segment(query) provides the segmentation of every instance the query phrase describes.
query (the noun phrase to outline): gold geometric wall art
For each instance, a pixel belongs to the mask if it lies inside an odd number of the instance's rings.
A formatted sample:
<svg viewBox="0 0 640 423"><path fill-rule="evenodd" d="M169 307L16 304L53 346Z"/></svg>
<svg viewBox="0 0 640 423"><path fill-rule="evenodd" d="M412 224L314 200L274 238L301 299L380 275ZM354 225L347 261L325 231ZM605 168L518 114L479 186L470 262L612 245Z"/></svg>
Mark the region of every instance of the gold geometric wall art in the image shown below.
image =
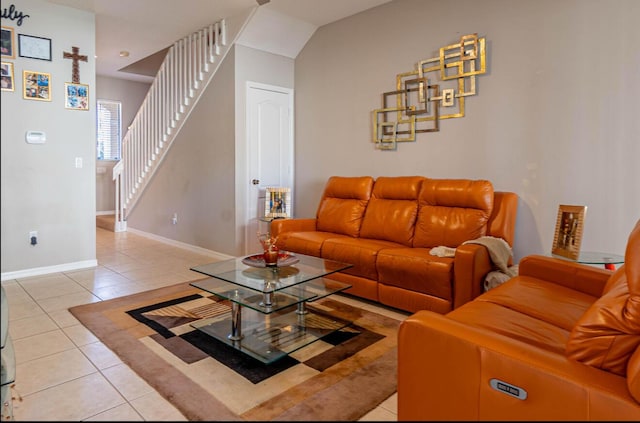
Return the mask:
<svg viewBox="0 0 640 423"><path fill-rule="evenodd" d="M415 116L411 116L407 119L402 121L394 121L388 116L406 110L404 107L400 108L394 107L383 107L385 108L373 110L373 141L379 149L387 150L396 148L396 142L415 141ZM409 109L415 109L415 106L410 106Z"/></svg>
<svg viewBox="0 0 640 423"><path fill-rule="evenodd" d="M468 34L460 37L457 43L441 47L436 58L420 60L414 70L397 74L395 90L382 93L382 108L373 110L373 141L379 150L395 150L398 142L416 141L416 133L435 132L440 130L440 120L465 117L465 97L476 94L476 76L486 73L486 42L484 37L480 38L475 34Z"/></svg>

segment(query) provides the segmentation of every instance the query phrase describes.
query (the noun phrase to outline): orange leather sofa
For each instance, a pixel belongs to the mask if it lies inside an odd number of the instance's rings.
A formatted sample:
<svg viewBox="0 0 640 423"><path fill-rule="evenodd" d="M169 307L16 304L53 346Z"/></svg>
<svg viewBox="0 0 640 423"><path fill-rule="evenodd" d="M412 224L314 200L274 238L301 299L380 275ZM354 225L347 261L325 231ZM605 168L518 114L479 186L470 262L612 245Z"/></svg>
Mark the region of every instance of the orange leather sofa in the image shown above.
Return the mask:
<svg viewBox="0 0 640 423"><path fill-rule="evenodd" d="M354 264L351 268L328 277L349 284L348 293L400 309L412 312L425 309L445 313L481 294L485 275L494 269L487 248L483 245L462 243L485 235L501 238L513 245L518 198L513 192L494 192L491 182L484 180L448 179L432 179L420 176L379 177L347 177L333 176L327 181L315 218L275 220L271 225L272 236L278 236L277 245L279 249ZM430 250L438 245L456 249L454 257L441 257L430 255Z"/></svg>
<svg viewBox="0 0 640 423"><path fill-rule="evenodd" d="M398 380L398 420L405 420L631 420L640 421L640 270L640 220L628 239L624 264L615 272L560 259L534 255L523 258L519 266L519 275L445 315L424 311L417 312L404 321L399 329Z"/></svg>

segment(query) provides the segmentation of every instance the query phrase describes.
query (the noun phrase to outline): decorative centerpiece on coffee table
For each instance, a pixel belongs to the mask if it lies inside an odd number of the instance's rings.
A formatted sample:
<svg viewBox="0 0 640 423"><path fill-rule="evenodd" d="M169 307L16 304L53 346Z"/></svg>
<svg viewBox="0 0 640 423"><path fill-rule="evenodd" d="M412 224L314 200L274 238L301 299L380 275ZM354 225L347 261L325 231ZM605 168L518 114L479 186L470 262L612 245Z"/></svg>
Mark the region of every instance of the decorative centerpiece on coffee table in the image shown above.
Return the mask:
<svg viewBox="0 0 640 423"><path fill-rule="evenodd" d="M258 232L258 239L261 244L263 248L263 256L266 267L277 267L278 261L278 254L279 250L276 244L278 237L273 237L268 233L262 233Z"/></svg>

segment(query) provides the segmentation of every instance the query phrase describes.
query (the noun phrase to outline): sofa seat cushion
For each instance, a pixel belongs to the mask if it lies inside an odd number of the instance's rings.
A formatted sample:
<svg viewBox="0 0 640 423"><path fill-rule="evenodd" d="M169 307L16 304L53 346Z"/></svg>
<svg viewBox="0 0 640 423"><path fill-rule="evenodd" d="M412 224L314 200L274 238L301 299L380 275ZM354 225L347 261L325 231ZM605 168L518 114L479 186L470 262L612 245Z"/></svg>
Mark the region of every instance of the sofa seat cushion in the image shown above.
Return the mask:
<svg viewBox="0 0 640 423"><path fill-rule="evenodd" d="M398 248L400 244L387 241L359 238L351 238L347 237L339 238L334 237L326 240L323 244L321 252L321 257L327 259L348 263L354 266L342 272L345 273L373 280L378 280L378 276L376 264L377 255L380 250L387 248Z"/></svg>
<svg viewBox="0 0 640 423"><path fill-rule="evenodd" d="M280 250L309 255L317 257L321 257L321 248L326 239L333 238L352 238L345 235L339 235L331 232L311 231L306 232L292 232L283 241L279 243Z"/></svg>
<svg viewBox="0 0 640 423"><path fill-rule="evenodd" d="M518 276L478 297L477 300L494 303L558 327L570 332L578 321L597 299L596 297L550 282L527 276Z"/></svg>
<svg viewBox="0 0 640 423"><path fill-rule="evenodd" d="M377 258L378 281L385 285L398 287L421 293L435 296L449 301L453 299L452 287L454 259L450 257L441 257L429 255L430 248L393 248L380 251Z"/></svg>
<svg viewBox="0 0 640 423"><path fill-rule="evenodd" d="M563 354L569 335L569 331L499 304L483 301L472 301L446 314L446 317L472 327L484 329L489 332L505 336L510 339L519 341L525 344L558 354Z"/></svg>
<svg viewBox="0 0 640 423"><path fill-rule="evenodd" d="M597 299L593 296L550 282L526 276L518 276L481 295L474 300L446 314L452 319L469 325L486 329L537 347L563 355L572 329L580 318Z"/></svg>

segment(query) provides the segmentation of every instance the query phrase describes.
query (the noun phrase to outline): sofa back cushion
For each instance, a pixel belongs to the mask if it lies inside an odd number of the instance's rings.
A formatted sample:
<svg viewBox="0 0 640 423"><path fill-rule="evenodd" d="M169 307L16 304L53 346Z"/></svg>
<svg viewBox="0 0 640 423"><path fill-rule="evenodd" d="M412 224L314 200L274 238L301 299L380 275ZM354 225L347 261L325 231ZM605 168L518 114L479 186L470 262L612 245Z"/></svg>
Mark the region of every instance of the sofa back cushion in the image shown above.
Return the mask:
<svg viewBox="0 0 640 423"><path fill-rule="evenodd" d="M424 177L418 176L407 176L403 177L379 177L375 180L372 196L366 210L359 237L396 242L410 247L412 243L418 207L418 197Z"/></svg>
<svg viewBox="0 0 640 423"><path fill-rule="evenodd" d="M419 247L430 248L438 246L457 247L465 241L474 239L487 235L487 224L493 209L494 199L494 191L491 182L484 180L440 179L424 179L418 201L419 208L413 243L413 247Z"/></svg>
<svg viewBox="0 0 640 423"><path fill-rule="evenodd" d="M347 177L331 176L326 185L316 215L316 230L336 233L354 237L358 237L366 208L371 195L374 181L373 177L368 176L360 177Z"/></svg>
<svg viewBox="0 0 640 423"><path fill-rule="evenodd" d="M610 278L605 286L603 295L592 305L578 321L570 334L566 349L566 355L570 358L601 369L623 376L627 376L628 362L640 344L640 219L630 235L625 254L625 263Z"/></svg>

